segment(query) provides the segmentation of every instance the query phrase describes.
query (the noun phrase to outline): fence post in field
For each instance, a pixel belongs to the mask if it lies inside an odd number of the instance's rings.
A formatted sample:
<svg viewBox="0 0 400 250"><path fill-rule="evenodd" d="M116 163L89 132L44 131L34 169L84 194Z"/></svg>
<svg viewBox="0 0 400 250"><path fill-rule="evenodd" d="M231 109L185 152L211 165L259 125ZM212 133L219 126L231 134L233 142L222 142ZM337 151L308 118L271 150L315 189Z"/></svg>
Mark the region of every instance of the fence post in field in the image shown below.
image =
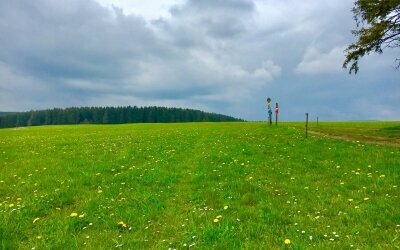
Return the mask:
<svg viewBox="0 0 400 250"><path fill-rule="evenodd" d="M308 115L309 115L307 111L306 116L306 139L308 136Z"/></svg>

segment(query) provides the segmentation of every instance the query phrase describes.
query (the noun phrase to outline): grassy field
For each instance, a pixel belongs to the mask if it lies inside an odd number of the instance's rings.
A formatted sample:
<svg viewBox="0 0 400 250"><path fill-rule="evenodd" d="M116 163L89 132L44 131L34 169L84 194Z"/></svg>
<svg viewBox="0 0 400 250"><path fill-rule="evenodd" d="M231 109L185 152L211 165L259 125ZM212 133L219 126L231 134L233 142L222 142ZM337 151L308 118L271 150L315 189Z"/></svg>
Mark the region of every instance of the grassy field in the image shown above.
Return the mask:
<svg viewBox="0 0 400 250"><path fill-rule="evenodd" d="M303 124L288 123L270 127L263 123L190 123L184 124L153 124L50 126L0 130L0 242L2 249L108 249L112 248L131 249L324 249L400 249L400 147L359 142L345 141L319 136L304 137ZM322 123L317 131L353 135L348 128L374 136L376 131L385 131L376 136L399 139L398 123Z"/></svg>

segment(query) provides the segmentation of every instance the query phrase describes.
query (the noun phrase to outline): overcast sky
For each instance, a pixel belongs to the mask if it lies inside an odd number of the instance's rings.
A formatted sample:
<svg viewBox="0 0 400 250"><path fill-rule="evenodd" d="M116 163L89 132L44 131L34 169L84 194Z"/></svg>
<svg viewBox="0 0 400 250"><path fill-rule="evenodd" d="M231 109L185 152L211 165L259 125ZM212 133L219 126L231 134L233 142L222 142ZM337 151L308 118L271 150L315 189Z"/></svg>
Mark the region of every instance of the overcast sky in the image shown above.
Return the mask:
<svg viewBox="0 0 400 250"><path fill-rule="evenodd" d="M184 0L64 0L2 0L0 4L0 111L21 111L59 107L84 106L163 106L191 108L220 113L251 120L266 120L266 97L271 97L273 103L279 102L281 120L303 120L305 112L309 112L312 120L317 116L322 120L400 119L400 71L395 69L395 59L400 57L400 49L385 50L382 55L372 55L361 60L359 75L350 75L342 67L345 47L355 39L350 32L355 26L351 11L353 4L352 0Z"/></svg>

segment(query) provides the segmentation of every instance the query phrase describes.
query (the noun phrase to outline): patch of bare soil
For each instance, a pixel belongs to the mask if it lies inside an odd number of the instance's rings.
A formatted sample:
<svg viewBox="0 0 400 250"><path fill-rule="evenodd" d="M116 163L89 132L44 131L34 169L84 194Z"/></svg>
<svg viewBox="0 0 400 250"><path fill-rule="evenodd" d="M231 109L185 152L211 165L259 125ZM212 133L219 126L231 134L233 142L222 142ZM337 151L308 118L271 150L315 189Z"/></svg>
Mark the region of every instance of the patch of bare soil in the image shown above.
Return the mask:
<svg viewBox="0 0 400 250"><path fill-rule="evenodd" d="M355 142L360 142L372 144L376 144L390 146L400 147L400 143L391 141L388 141L388 138L382 137L375 137L357 138L345 135L331 135L331 134L314 131L309 131L309 133L313 135L322 136L334 139Z"/></svg>

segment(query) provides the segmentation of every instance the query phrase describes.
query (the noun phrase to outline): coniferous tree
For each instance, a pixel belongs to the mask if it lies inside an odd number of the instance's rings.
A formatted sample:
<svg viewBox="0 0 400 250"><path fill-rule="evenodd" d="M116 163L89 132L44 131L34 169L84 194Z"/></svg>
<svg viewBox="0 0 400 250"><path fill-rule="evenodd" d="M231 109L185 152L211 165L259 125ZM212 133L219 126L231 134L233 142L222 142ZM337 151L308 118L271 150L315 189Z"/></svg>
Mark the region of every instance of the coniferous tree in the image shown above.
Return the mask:
<svg viewBox="0 0 400 250"><path fill-rule="evenodd" d="M130 106L126 107L91 107L59 109L58 108L17 113L6 114L0 117L0 128L26 126L50 125L65 124L81 124L85 123L104 124L129 123L159 123L178 122L225 121L239 121L239 119L214 113L208 113L195 110L175 108L155 107L145 107Z"/></svg>

